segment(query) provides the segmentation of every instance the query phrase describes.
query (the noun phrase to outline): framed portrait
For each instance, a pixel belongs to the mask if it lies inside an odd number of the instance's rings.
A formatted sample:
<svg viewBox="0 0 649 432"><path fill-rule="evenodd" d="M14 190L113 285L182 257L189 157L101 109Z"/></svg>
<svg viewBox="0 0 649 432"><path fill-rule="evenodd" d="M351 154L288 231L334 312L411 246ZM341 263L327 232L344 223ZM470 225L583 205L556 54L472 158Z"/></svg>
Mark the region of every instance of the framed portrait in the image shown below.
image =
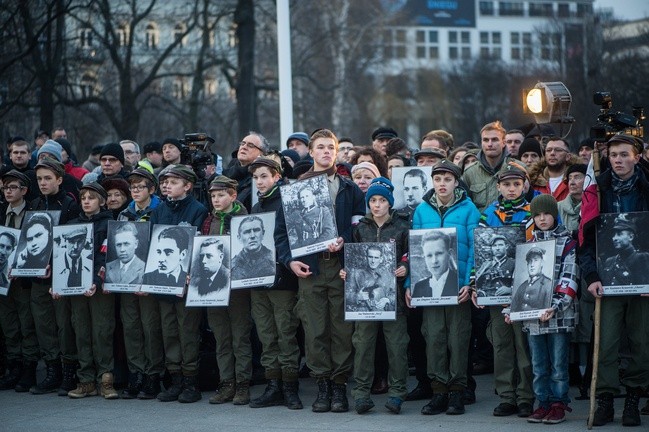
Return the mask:
<svg viewBox="0 0 649 432"><path fill-rule="evenodd" d="M394 187L394 209L413 213L415 208L421 203L424 194L433 188L431 175L432 171L432 166L425 166L419 167L416 166L412 167L395 167L392 171L392 180Z"/></svg>
<svg viewBox="0 0 649 432"><path fill-rule="evenodd" d="M146 265L149 242L150 222L116 221L110 220L108 224L106 267L104 287L107 291L116 292L136 292L140 290Z"/></svg>
<svg viewBox="0 0 649 432"><path fill-rule="evenodd" d="M266 212L232 217L230 234L232 255L231 262L231 288L235 289L262 286L271 286L275 280L276 268L276 255L274 239L275 220L276 216L275 212Z"/></svg>
<svg viewBox="0 0 649 432"><path fill-rule="evenodd" d="M94 256L93 224L72 224L72 225L53 226L53 240L55 245L52 268L52 289L54 293L64 296L71 295L80 295L91 289L93 282Z"/></svg>
<svg viewBox="0 0 649 432"><path fill-rule="evenodd" d="M329 244L333 243L338 236L332 202L329 192L327 176L323 174L308 179L300 180L290 184L280 186L281 199L286 220L285 221L292 257L295 258L326 250Z"/></svg>
<svg viewBox="0 0 649 432"><path fill-rule="evenodd" d="M536 319L540 317L546 309L550 307L555 286L554 281L556 239L543 241L520 244L516 246L516 269L514 274L513 289L510 310L510 319L514 321Z"/></svg>
<svg viewBox="0 0 649 432"><path fill-rule="evenodd" d="M597 261L598 270L605 295L635 295L649 293L649 281L646 275L649 256L649 237L642 234L643 227L649 226L649 212L633 212L631 213L609 214L601 214L598 221L596 239Z"/></svg>
<svg viewBox="0 0 649 432"><path fill-rule="evenodd" d="M456 228L438 228L434 229L409 230L409 246L411 285L411 305L416 306L431 306L458 305L459 281L457 255L457 235Z"/></svg>
<svg viewBox="0 0 649 432"><path fill-rule="evenodd" d="M196 233L196 228L192 226L161 225L157 224L153 227L145 270L142 281L141 291L151 293L182 296L184 294L190 265L193 240Z"/></svg>
<svg viewBox="0 0 649 432"><path fill-rule="evenodd" d="M20 230L3 226L0 226L0 295L5 296L8 294L10 283L9 277L10 265L14 262L15 254L17 248L20 235Z"/></svg>
<svg viewBox="0 0 649 432"><path fill-rule="evenodd" d="M186 300L186 307L199 307L206 306L211 307L228 306L230 294L230 236L196 236L194 242L190 279Z"/></svg>
<svg viewBox="0 0 649 432"><path fill-rule="evenodd" d="M396 249L394 243L346 243L344 249L346 278L345 283L345 320L358 321L387 321L396 319L397 291L396 277L394 273L396 269Z"/></svg>
<svg viewBox="0 0 649 432"><path fill-rule="evenodd" d="M18 277L45 276L53 248L52 232L52 227L57 225L60 217L60 211L27 211L24 216L22 224L20 237L11 272L11 276Z"/></svg>
<svg viewBox="0 0 649 432"><path fill-rule="evenodd" d="M504 226L502 227L477 227L474 231L474 249L475 273L477 296L478 305L494 305L509 304L511 300L515 265L516 245L526 243L524 227Z"/></svg>

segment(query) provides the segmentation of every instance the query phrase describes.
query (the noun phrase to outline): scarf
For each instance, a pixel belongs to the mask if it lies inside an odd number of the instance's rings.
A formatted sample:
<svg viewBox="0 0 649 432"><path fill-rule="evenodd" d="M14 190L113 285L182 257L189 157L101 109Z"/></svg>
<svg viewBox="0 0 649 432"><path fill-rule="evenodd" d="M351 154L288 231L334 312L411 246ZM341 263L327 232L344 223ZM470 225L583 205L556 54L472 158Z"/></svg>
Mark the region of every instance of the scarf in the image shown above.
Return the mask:
<svg viewBox="0 0 649 432"><path fill-rule="evenodd" d="M529 215L529 206L527 210L524 206L528 206L528 203L525 199L523 195L513 200L498 199L498 205L497 212L502 221L506 225L511 225L512 216L516 213L520 211L526 211Z"/></svg>
<svg viewBox="0 0 649 432"><path fill-rule="evenodd" d="M214 208L212 211L214 217L220 219L220 224L218 232L219 235L223 235L225 230L226 218L230 218L238 213L241 209L240 205L236 200L233 204L233 209L229 212L218 211Z"/></svg>
<svg viewBox="0 0 649 432"><path fill-rule="evenodd" d="M639 175L639 169L637 165L634 168L634 173L629 179L625 180L620 179L615 173L616 172L611 171L612 177L612 188L614 193L620 195L625 194L633 190L634 186L638 179Z"/></svg>
<svg viewBox="0 0 649 432"><path fill-rule="evenodd" d="M327 170L318 171L314 171L314 168L312 167L305 173L300 176L299 180L307 179L315 177L324 173L328 177L334 175L336 172L336 168L335 163L332 167L325 169Z"/></svg>

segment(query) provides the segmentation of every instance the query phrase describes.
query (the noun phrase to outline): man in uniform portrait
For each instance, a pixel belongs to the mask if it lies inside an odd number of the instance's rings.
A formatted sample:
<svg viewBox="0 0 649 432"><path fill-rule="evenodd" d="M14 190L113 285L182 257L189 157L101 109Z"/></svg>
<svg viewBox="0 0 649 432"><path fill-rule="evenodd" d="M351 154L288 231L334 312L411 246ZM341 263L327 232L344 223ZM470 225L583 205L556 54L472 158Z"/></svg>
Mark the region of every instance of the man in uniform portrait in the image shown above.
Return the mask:
<svg viewBox="0 0 649 432"><path fill-rule="evenodd" d="M395 307L394 300L396 300L394 293L396 289L396 282L390 273L388 264L384 261L381 248L376 246L369 246L366 251L366 255L368 268L360 268L352 270L347 281L348 310L361 311L394 311Z"/></svg>
<svg viewBox="0 0 649 432"><path fill-rule="evenodd" d="M509 256L508 252L511 246L505 236L499 235L495 235L492 239L490 245L492 258L484 262L476 272L476 285L478 288L478 296L508 296L512 294L513 274L515 266L515 262L513 258Z"/></svg>
<svg viewBox="0 0 649 432"><path fill-rule="evenodd" d="M328 208L324 207L318 206L313 192L309 186L304 186L298 193L298 197L301 207L293 225L289 229L289 237L292 241L292 248L296 249L335 238L336 231L334 225L334 219Z"/></svg>
<svg viewBox="0 0 649 432"><path fill-rule="evenodd" d="M526 258L528 275L528 279L519 286L512 299L512 311L520 312L525 311L546 309L550 306L553 293L552 279L543 274L543 262L545 251L538 247L533 247L526 253Z"/></svg>

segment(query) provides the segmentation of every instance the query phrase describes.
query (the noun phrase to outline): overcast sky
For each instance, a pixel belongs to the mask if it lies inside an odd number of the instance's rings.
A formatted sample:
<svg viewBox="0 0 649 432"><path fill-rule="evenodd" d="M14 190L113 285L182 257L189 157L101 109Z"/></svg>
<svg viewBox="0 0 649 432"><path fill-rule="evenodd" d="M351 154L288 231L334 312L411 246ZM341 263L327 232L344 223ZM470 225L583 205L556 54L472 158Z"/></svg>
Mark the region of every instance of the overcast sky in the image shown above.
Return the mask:
<svg viewBox="0 0 649 432"><path fill-rule="evenodd" d="M594 4L594 8L613 8L615 16L623 19L630 20L645 18L649 17L649 1L645 0L596 0Z"/></svg>

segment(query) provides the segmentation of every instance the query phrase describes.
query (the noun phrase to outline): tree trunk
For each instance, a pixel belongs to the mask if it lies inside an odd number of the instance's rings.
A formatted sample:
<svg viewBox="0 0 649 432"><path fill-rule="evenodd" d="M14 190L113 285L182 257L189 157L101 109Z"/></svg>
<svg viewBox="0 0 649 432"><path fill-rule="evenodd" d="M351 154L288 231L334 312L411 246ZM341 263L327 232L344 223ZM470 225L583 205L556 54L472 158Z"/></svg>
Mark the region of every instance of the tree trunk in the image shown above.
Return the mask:
<svg viewBox="0 0 649 432"><path fill-rule="evenodd" d="M254 5L252 0L239 0L234 15L234 21L237 25L236 34L238 41L238 78L236 87L237 101L237 107L239 123L239 137L246 136L249 130L258 130L257 105L254 70L255 58L255 30Z"/></svg>

